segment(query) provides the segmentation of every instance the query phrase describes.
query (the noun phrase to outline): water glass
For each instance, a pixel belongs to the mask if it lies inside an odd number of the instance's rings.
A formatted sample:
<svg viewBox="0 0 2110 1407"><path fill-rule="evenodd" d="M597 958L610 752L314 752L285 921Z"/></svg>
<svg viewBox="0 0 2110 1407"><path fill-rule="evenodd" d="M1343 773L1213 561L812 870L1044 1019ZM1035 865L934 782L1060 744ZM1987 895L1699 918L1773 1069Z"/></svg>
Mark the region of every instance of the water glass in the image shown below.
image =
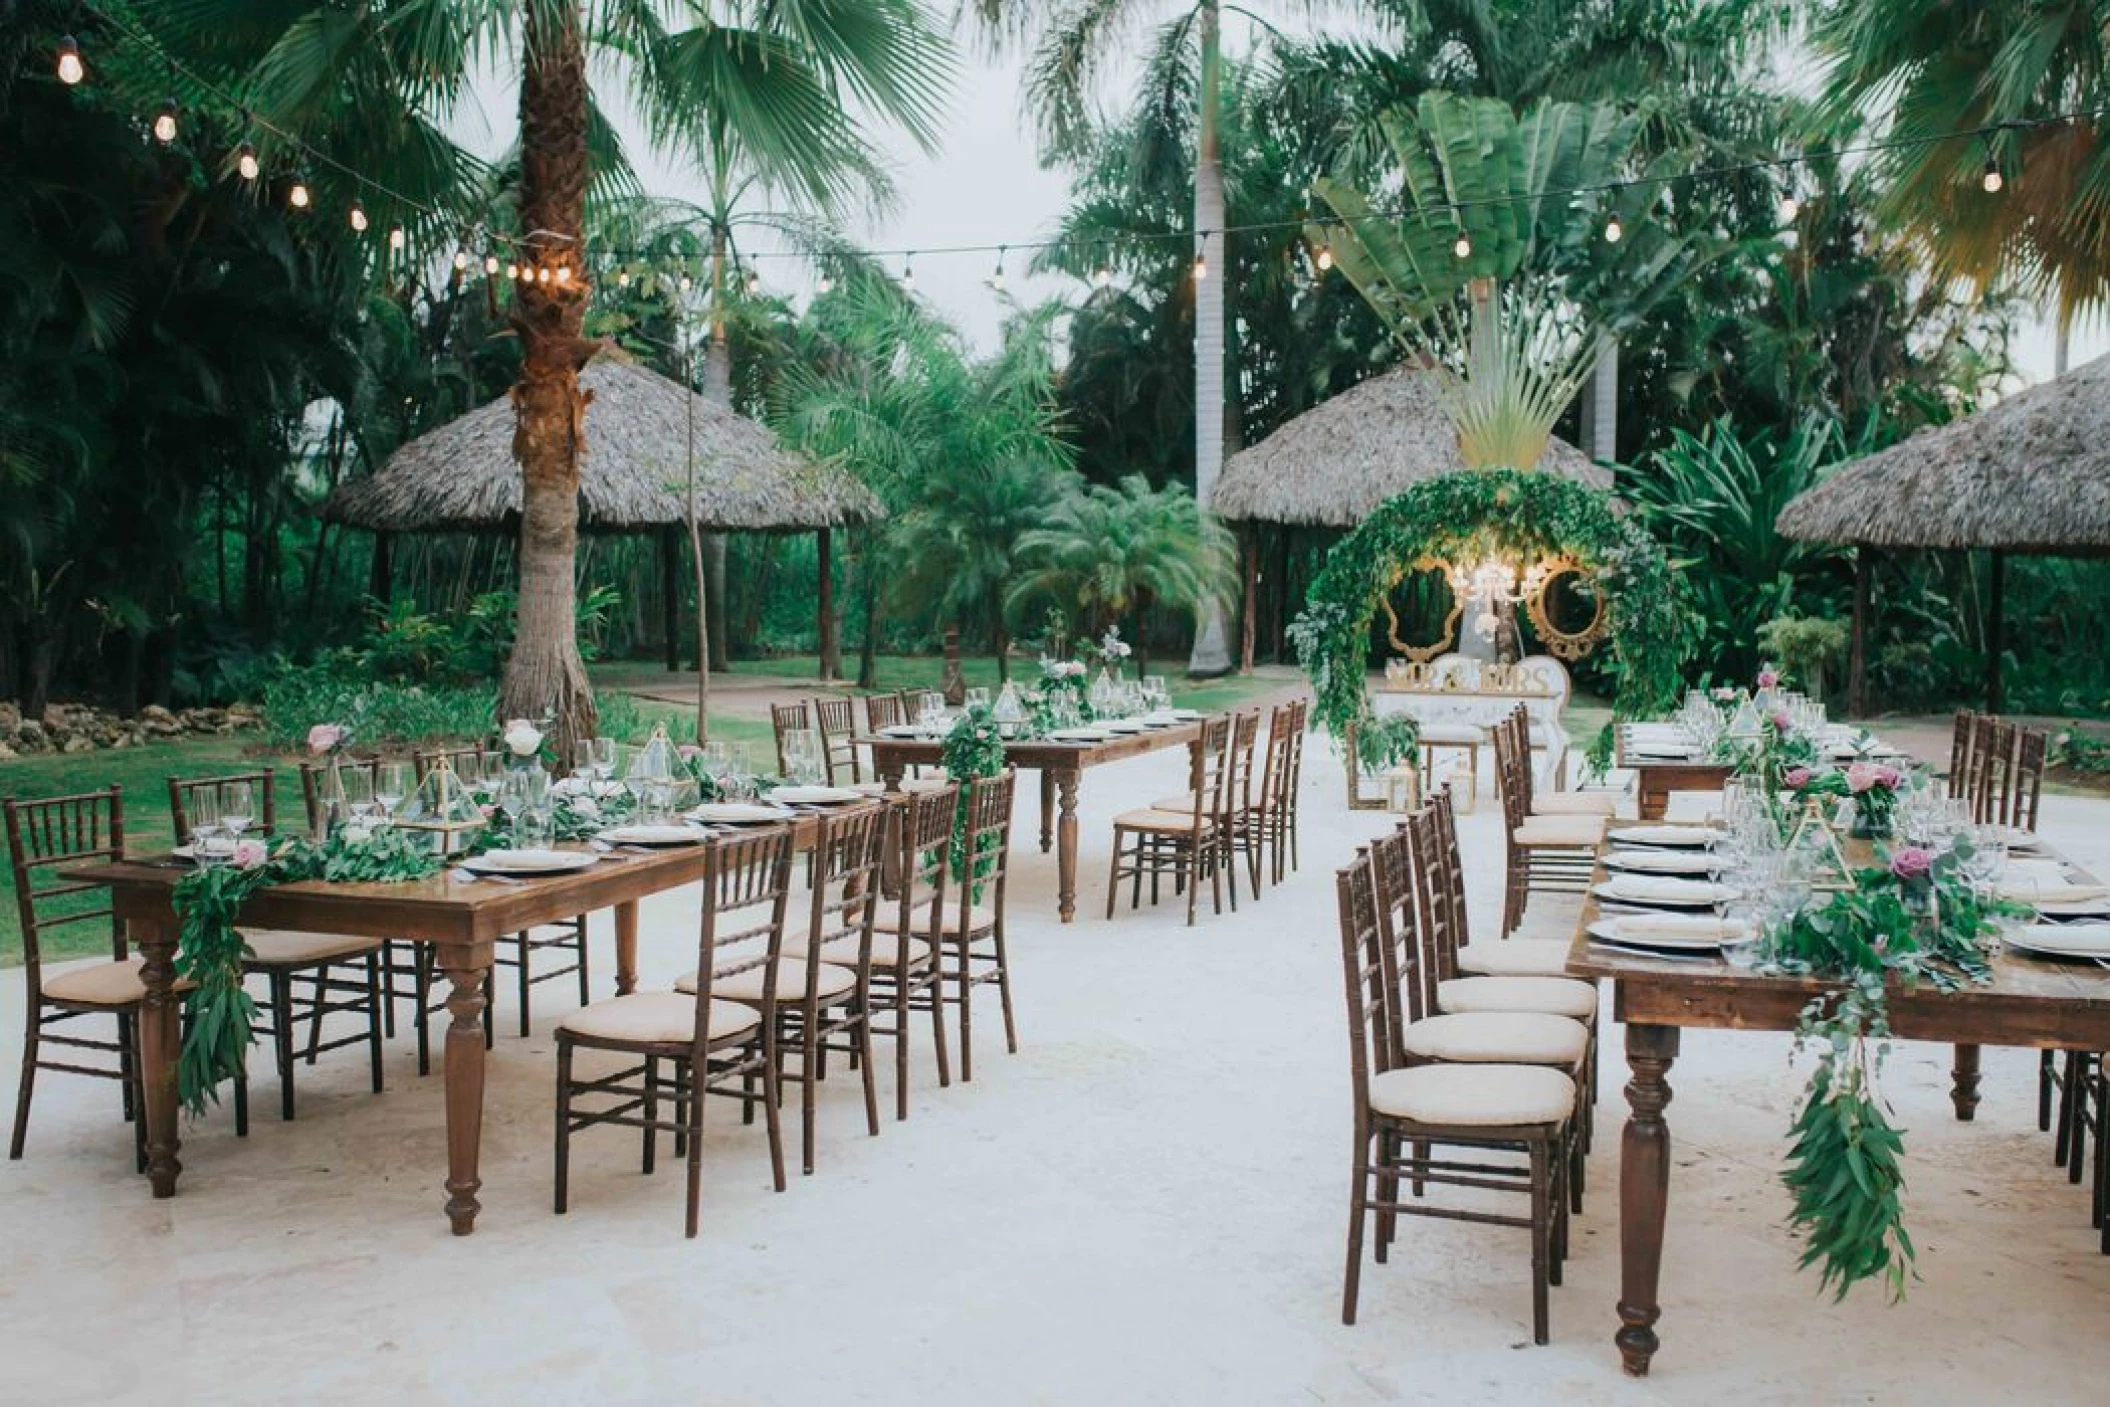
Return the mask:
<svg viewBox="0 0 2110 1407"><path fill-rule="evenodd" d="M614 777L619 762L617 741L610 738L596 738L587 741L586 748L589 762L596 780L605 783Z"/></svg>
<svg viewBox="0 0 2110 1407"><path fill-rule="evenodd" d="M211 867L227 863L232 859L237 839L236 835L217 821L194 823L190 837L193 859L200 867Z"/></svg>
<svg viewBox="0 0 2110 1407"><path fill-rule="evenodd" d="M966 690L964 696L964 704L966 708L987 707L992 703L991 690L985 687L975 687Z"/></svg>
<svg viewBox="0 0 2110 1407"><path fill-rule="evenodd" d="M410 793L412 782L412 771L408 764L398 761L382 761L374 769L375 777L374 798L382 810L384 819L394 815Z"/></svg>
<svg viewBox="0 0 2110 1407"><path fill-rule="evenodd" d="M218 806L219 820L237 841L254 819L253 789L248 782L230 782L222 785L218 790Z"/></svg>

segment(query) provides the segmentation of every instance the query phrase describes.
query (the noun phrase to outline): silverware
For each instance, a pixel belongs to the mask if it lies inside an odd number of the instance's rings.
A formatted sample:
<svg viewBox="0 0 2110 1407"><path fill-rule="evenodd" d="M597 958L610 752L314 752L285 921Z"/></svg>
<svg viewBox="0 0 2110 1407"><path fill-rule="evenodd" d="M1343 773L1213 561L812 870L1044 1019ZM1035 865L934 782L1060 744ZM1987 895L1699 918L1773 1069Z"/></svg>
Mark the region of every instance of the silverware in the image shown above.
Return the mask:
<svg viewBox="0 0 2110 1407"><path fill-rule="evenodd" d="M1610 949L1629 954L1668 961L1710 961L1720 959L1720 949L1704 951L1670 951L1601 939L1592 937L1589 941L1590 946Z"/></svg>

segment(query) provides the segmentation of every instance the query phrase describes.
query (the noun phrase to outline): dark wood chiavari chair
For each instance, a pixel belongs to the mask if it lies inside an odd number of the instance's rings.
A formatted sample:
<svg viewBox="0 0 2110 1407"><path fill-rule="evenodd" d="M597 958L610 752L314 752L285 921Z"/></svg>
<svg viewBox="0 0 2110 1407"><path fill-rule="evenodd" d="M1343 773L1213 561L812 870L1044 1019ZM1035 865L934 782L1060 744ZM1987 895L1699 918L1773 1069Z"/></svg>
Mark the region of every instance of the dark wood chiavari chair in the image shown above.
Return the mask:
<svg viewBox="0 0 2110 1407"><path fill-rule="evenodd" d="M558 1024L554 1211L567 1212L571 1134L600 1123L635 1128L642 1132L642 1172L654 1171L658 1133L669 1132L687 1162L686 1236L698 1235L704 1098L713 1095L738 1099L749 1123L758 1104L764 1109L775 1188L785 1190L774 1027L762 1013L773 1001L790 889L792 837L788 827L772 827L706 843L695 991L634 993L597 1002L565 1016ZM764 975L761 1007L719 998L717 983L751 969ZM582 1050L612 1053L626 1060L623 1068L604 1076L580 1078L574 1073L575 1052ZM582 1109L581 1098L614 1101ZM661 1116L663 1099L673 1106L672 1118Z"/></svg>
<svg viewBox="0 0 2110 1407"><path fill-rule="evenodd" d="M1581 893L1587 888L1607 819L1605 812L1533 816L1530 810L1528 716L1521 707L1492 727L1497 788L1503 811L1505 840L1504 937L1521 927L1532 893Z"/></svg>
<svg viewBox="0 0 2110 1407"><path fill-rule="evenodd" d="M1125 812L1115 818L1106 917L1113 918L1122 880L1131 880L1131 909L1140 907L1143 877L1150 877L1152 902L1159 902L1161 879L1168 875L1174 879L1176 893L1185 892L1189 927L1196 921L1200 884L1206 879L1210 885L1214 912L1223 912L1223 881L1228 851L1225 820L1230 804L1232 717L1220 716L1203 720L1189 780L1188 807L1184 812L1146 808Z"/></svg>
<svg viewBox="0 0 2110 1407"><path fill-rule="evenodd" d="M822 743L829 784L860 783L864 777L863 767L857 751L855 717L856 700L848 697L823 697L813 700L813 709Z"/></svg>
<svg viewBox="0 0 2110 1407"><path fill-rule="evenodd" d="M772 704L770 710L774 742L776 751L778 776L787 778L790 774L786 751L786 742L789 734L800 731L811 731L813 726L809 701L799 700L788 704Z"/></svg>
<svg viewBox="0 0 2110 1407"><path fill-rule="evenodd" d="M902 695L891 693L865 695L864 701L868 734L878 734L889 728L900 726L905 722Z"/></svg>
<svg viewBox="0 0 2110 1407"><path fill-rule="evenodd" d="M861 1072L870 1133L876 1137L879 1127L869 1019L872 934L879 872L884 858L885 806L869 803L821 815L811 855L810 903L803 916L801 950L834 948L844 962L790 955L788 939L772 964L719 974L716 996L756 1007L773 1031L779 1089L787 1079L801 1086L801 1168L809 1175L814 1171L818 1082L825 1077L827 1052L843 1052ZM692 991L700 981L701 969L676 980L676 991Z"/></svg>
<svg viewBox="0 0 2110 1407"><path fill-rule="evenodd" d="M244 974L263 980L266 994L252 1029L271 1042L280 1087L280 1117L288 1122L296 1116L295 1068L297 1051L311 1067L322 1053L357 1045L367 1046L372 1092L384 1089L382 1042L387 1008L381 970L383 940L354 936L246 928L240 930L251 954L242 961ZM275 777L272 768L257 771L202 778L168 778L170 810L176 836L187 839L201 797L225 798L235 787L247 787L258 806L252 825L260 838L276 835ZM236 1085L235 1120L238 1137L248 1132L247 1081ZM333 1016L354 1018L358 1029L325 1041L324 1022ZM306 1025L306 1042L296 1043L296 1030Z"/></svg>
<svg viewBox="0 0 2110 1407"><path fill-rule="evenodd" d="M897 1120L908 1115L909 1025L913 1012L930 1013L940 1086L950 1084L950 1062L943 1013L942 930L953 826L960 802L960 786L950 783L916 790L892 803L891 830L896 891L877 905L868 977L874 1036L893 1039L897 1079ZM787 942L787 950L796 956L853 965L857 957L855 935L847 933L816 947L807 934ZM879 1021L882 1013L891 1015L890 1024Z"/></svg>
<svg viewBox="0 0 2110 1407"><path fill-rule="evenodd" d="M997 987L1008 1053L1017 1054L1018 1045L1005 924L1011 825L1017 771L1008 769L995 776L970 779L961 798L962 819L957 832L961 846L952 868L953 901L944 909L940 956L950 988L944 999L959 1007L962 1081L971 1080L973 995L977 987L993 984Z"/></svg>
<svg viewBox="0 0 2110 1407"><path fill-rule="evenodd" d="M23 939L26 1006L20 1077L9 1155L14 1161L23 1157L37 1071L48 1070L118 1081L123 1117L133 1125L136 1168L145 1171L143 1096L136 1063L135 1027L145 996L140 959L130 956L125 934L111 904L90 899L105 887L68 878L67 871L87 864L124 858L122 789L114 786L102 791L25 801L9 796L3 803L18 916ZM105 923L110 927L110 961L80 966L48 978L43 971L45 935L73 925ZM84 1018L114 1017L116 1040L105 1040L55 1029ZM43 1051L46 1046L101 1053L114 1059L116 1068L53 1059Z"/></svg>
<svg viewBox="0 0 2110 1407"><path fill-rule="evenodd" d="M1400 969L1401 948L1386 941L1376 896L1375 863L1367 853L1336 876L1355 1103L1354 1181L1344 1278L1343 1323L1355 1323L1366 1223L1376 1214L1375 1259L1386 1262L1400 1215L1436 1217L1527 1229L1531 1232L1534 1340L1542 1345L1549 1339L1549 1285L1559 1283L1566 1231L1565 1152L1576 1095L1574 1080L1556 1068L1504 1063L1408 1062L1396 1038L1407 1026L1401 1002L1412 976ZM1430 1206L1418 1195L1430 1185L1523 1193L1530 1208L1525 1217L1464 1206ZM1489 1160L1520 1153L1525 1163ZM1402 1196L1402 1183L1411 1185L1417 1196Z"/></svg>
<svg viewBox="0 0 2110 1407"><path fill-rule="evenodd" d="M1972 779L1974 760L1973 753L1978 715L1974 710L1960 709L1953 715L1950 757L1946 776L1952 797L1969 800L1969 790Z"/></svg>
<svg viewBox="0 0 2110 1407"><path fill-rule="evenodd" d="M1290 870L1295 871L1299 865L1298 839L1301 810L1301 770L1305 747L1309 734L1309 700L1300 698L1292 701L1294 711L1291 726L1290 763L1287 783L1285 828Z"/></svg>

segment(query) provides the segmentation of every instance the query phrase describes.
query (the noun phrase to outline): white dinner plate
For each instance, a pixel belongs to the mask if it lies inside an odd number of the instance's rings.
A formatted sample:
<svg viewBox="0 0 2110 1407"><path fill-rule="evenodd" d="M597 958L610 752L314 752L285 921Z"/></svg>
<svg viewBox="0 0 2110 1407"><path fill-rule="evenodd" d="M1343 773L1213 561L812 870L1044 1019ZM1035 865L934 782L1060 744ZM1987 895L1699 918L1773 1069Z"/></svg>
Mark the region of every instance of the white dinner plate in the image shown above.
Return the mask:
<svg viewBox="0 0 2110 1407"><path fill-rule="evenodd" d="M688 819L706 823L739 825L784 823L795 819L794 813L779 807L740 802L704 803L686 813Z"/></svg>
<svg viewBox="0 0 2110 1407"><path fill-rule="evenodd" d="M1108 732L1118 734L1136 734L1146 731L1150 725L1140 719L1121 719L1107 722L1103 726Z"/></svg>
<svg viewBox="0 0 2110 1407"><path fill-rule="evenodd" d="M2110 958L2110 922L2095 923L2034 924L2007 938L2008 945L2024 952L2066 958Z"/></svg>
<svg viewBox="0 0 2110 1407"><path fill-rule="evenodd" d="M902 724L889 726L881 730L883 736L894 739L916 739L924 736L925 729L917 725Z"/></svg>
<svg viewBox="0 0 2110 1407"><path fill-rule="evenodd" d="M1203 716L1201 711L1189 708L1174 708L1168 711L1170 716L1177 722L1188 722L1199 721Z"/></svg>
<svg viewBox="0 0 2110 1407"><path fill-rule="evenodd" d="M775 788L766 794L765 799L786 805L833 805L850 803L865 799L861 793L844 788L814 785L796 785Z"/></svg>
<svg viewBox="0 0 2110 1407"><path fill-rule="evenodd" d="M507 876L551 875L578 871L595 865L597 858L593 853L547 849L491 850L463 861L460 867L472 873Z"/></svg>
<svg viewBox="0 0 2110 1407"><path fill-rule="evenodd" d="M1608 832L1609 839L1620 844L1676 848L1703 848L1725 838L1726 833L1714 827L1695 825L1669 825L1645 824L1615 828Z"/></svg>
<svg viewBox="0 0 2110 1407"><path fill-rule="evenodd" d="M1703 876L1712 875L1722 867L1722 862L1709 852L1687 849L1646 848L1608 851L1603 858L1607 868L1642 873Z"/></svg>
<svg viewBox="0 0 2110 1407"><path fill-rule="evenodd" d="M692 826L657 824L629 824L606 829L599 833L599 839L615 844L654 846L677 846L701 843L709 839L708 833Z"/></svg>
<svg viewBox="0 0 2110 1407"><path fill-rule="evenodd" d="M1108 728L1095 726L1085 726L1053 730L1046 735L1050 740L1080 742L1105 741L1114 735Z"/></svg>
<svg viewBox="0 0 2110 1407"><path fill-rule="evenodd" d="M1640 741L1630 742L1627 750L1631 755L1642 759L1689 761L1696 757L1696 749L1687 745Z"/></svg>
<svg viewBox="0 0 2110 1407"><path fill-rule="evenodd" d="M1743 936L1744 926L1740 922L1712 917L1673 915L1607 915L1592 922L1586 930L1591 937L1625 946L1655 948L1671 951L1712 951Z"/></svg>
<svg viewBox="0 0 2110 1407"><path fill-rule="evenodd" d="M1689 908L1709 907L1733 898L1736 892L1728 886L1707 881L1664 876L1624 874L1593 886L1592 892L1599 898L1621 903L1656 907Z"/></svg>

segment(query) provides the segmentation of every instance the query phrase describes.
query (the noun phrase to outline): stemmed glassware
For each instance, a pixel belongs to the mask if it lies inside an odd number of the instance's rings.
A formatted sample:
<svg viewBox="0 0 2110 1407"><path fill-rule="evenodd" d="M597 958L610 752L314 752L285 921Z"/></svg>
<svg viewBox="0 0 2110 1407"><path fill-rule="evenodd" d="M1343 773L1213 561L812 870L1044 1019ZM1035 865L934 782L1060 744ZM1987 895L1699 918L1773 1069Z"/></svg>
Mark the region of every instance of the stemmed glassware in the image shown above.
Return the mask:
<svg viewBox="0 0 2110 1407"><path fill-rule="evenodd" d="M253 790L248 782L237 781L224 784L218 789L219 821L228 831L237 843L254 818Z"/></svg>
<svg viewBox="0 0 2110 1407"><path fill-rule="evenodd" d="M987 707L992 701L991 690L985 687L975 687L966 690L963 698L964 706L968 708L973 708L978 706Z"/></svg>
<svg viewBox="0 0 2110 1407"><path fill-rule="evenodd" d="M381 809L381 818L385 821L392 818L410 793L412 786L412 768L402 761L380 761L374 769L374 799Z"/></svg>
<svg viewBox="0 0 2110 1407"><path fill-rule="evenodd" d="M618 766L618 742L611 738L595 738L587 742L586 746L593 779L603 785L613 779Z"/></svg>

